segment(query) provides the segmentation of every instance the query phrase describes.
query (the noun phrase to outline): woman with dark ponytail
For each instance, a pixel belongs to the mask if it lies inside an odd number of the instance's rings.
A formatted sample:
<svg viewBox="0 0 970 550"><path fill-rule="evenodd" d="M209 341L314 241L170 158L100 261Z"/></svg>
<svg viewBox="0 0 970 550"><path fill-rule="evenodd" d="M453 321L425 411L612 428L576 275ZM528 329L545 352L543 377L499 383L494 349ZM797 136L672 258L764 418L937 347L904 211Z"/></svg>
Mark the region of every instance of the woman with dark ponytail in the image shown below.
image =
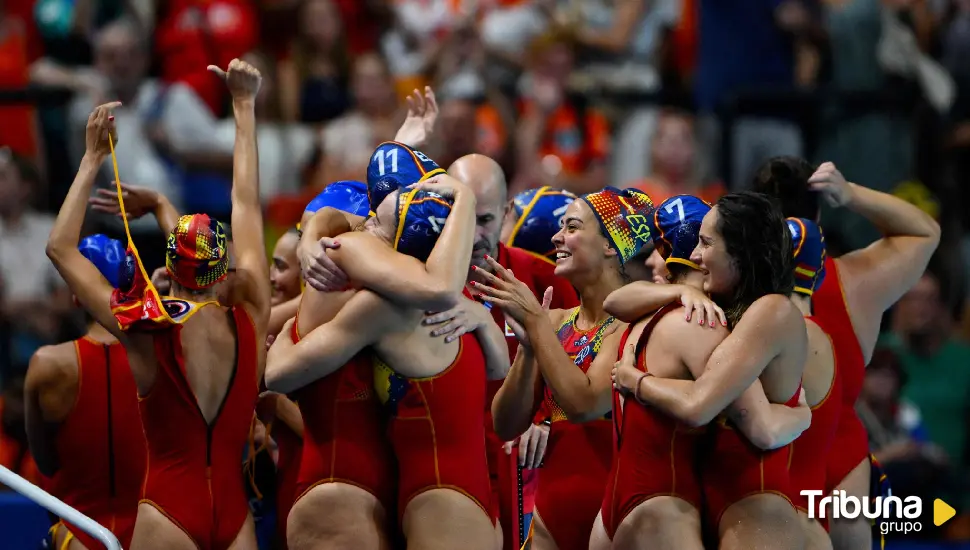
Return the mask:
<svg viewBox="0 0 970 550"><path fill-rule="evenodd" d="M794 286L791 236L781 211L768 197L754 193L740 193L723 196L704 217L700 227L698 243L689 259L704 273L703 290L714 298L726 313L732 332L712 353L702 374L694 380L661 378L623 364L615 372L616 386L627 389L635 398L697 427L717 420L709 458L702 463L702 487L707 505L705 522L717 531L721 549L771 548L800 549L805 544L803 531L792 528L799 520L792 502L794 496L788 472L790 445L766 452L754 447L723 413L758 379L769 402L796 407L800 398L802 373L807 353L807 333L802 313L788 300ZM675 288L660 291L679 295Z"/></svg>

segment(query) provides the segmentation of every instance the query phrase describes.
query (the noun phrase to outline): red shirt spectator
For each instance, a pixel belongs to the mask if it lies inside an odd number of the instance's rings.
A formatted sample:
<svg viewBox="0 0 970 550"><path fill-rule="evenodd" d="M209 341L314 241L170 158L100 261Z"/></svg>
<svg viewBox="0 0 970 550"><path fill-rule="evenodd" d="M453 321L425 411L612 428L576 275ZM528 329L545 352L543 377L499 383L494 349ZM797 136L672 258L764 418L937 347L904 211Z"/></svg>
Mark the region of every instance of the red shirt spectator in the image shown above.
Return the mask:
<svg viewBox="0 0 970 550"><path fill-rule="evenodd" d="M356 56L377 49L380 36L382 19L372 8L368 7L369 2L362 0L334 0L340 12L346 30L345 34L350 54Z"/></svg>
<svg viewBox="0 0 970 550"><path fill-rule="evenodd" d="M257 45L259 36L257 12L251 0L168 0L168 5L158 23L155 33L155 51L161 61L162 79L168 82L183 82L192 87L216 115L221 113L226 96L225 85L206 71L206 67L211 64L226 67L231 60L242 56Z"/></svg>
<svg viewBox="0 0 970 550"><path fill-rule="evenodd" d="M13 15L9 11L5 15L0 11L0 87L11 89L25 88L29 83L29 66L39 53L39 49L32 48L30 32L32 25L32 18L23 19L19 16ZM33 159L37 159L38 147L38 139L34 108L29 105L14 105L0 105L0 146L6 146L18 154Z"/></svg>

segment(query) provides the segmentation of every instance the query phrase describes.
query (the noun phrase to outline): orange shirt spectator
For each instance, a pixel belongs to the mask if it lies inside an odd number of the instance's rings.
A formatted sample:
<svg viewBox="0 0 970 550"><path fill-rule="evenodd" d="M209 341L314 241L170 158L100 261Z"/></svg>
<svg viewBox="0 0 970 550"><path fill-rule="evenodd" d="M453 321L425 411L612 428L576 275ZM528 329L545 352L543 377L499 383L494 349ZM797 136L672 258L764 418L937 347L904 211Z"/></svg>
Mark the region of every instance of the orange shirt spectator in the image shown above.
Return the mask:
<svg viewBox="0 0 970 550"><path fill-rule="evenodd" d="M562 169L566 174L575 175L584 173L592 163L607 160L610 149L610 130L608 121L601 113L579 107L573 102L566 100L557 107L547 116L545 129L540 148L540 156L544 159L551 156L557 158L562 164ZM528 113L534 106L527 103L524 112Z"/></svg>
<svg viewBox="0 0 970 550"><path fill-rule="evenodd" d="M29 83L29 66L39 52L32 52L28 23L19 17L0 13L0 87L11 89L25 88ZM15 152L27 158L36 159L38 151L38 140L35 111L31 105L0 105L0 146L6 146Z"/></svg>
<svg viewBox="0 0 970 550"><path fill-rule="evenodd" d="M476 151L492 158L501 158L506 148L508 140L506 127L498 110L492 104L486 103L478 107L475 114L476 140Z"/></svg>
<svg viewBox="0 0 970 550"><path fill-rule="evenodd" d="M161 77L168 82L183 82L192 87L216 115L221 114L226 96L225 84L213 77L205 68L210 64L226 67L233 58L241 57L256 46L259 38L257 12L251 0L168 0L163 16L159 21L155 31L155 51L161 61Z"/></svg>
<svg viewBox="0 0 970 550"><path fill-rule="evenodd" d="M698 173L699 157L693 116L689 113L671 109L665 109L660 112L655 133L650 143L651 175L643 180L627 185L648 193L656 205L677 194L688 194L696 196L712 204L728 191L721 181L704 182Z"/></svg>

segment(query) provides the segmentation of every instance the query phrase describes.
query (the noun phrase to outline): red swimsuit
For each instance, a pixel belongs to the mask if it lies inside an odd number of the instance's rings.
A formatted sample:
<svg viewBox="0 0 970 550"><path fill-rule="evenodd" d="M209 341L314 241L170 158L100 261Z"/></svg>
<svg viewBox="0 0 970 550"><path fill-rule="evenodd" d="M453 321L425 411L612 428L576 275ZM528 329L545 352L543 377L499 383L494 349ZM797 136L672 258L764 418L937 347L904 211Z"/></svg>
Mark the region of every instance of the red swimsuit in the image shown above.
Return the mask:
<svg viewBox="0 0 970 550"><path fill-rule="evenodd" d="M867 433L855 411L855 404L861 392L865 369L865 360L853 327L843 292L836 262L830 256L825 259L826 276L821 286L812 298L816 319L825 322L826 331L831 337L839 367L842 396L842 408L833 447L839 452L830 453L827 459L826 492L831 493L854 468L867 459L869 451Z"/></svg>
<svg viewBox="0 0 970 550"><path fill-rule="evenodd" d="M339 370L300 389L295 394L304 422L303 451L297 483L296 501L314 487L326 483L344 483L356 486L374 495L388 511L393 509L394 480L390 450L384 435L386 425L373 389L373 371L369 355L359 354ZM294 343L299 342L296 322L290 336Z"/></svg>
<svg viewBox="0 0 970 550"><path fill-rule="evenodd" d="M812 410L811 426L791 444L790 473L795 507L801 511L808 513L808 498L799 494L802 490L826 491L827 460L833 447L843 406L840 368L837 352L835 358L835 368L832 383L826 396ZM831 339L830 332L821 318L809 317L805 321L815 323ZM828 531L828 518L821 518L817 521Z"/></svg>
<svg viewBox="0 0 970 550"><path fill-rule="evenodd" d="M183 324L153 333L158 364L157 376L150 392L139 403L144 430L148 443L148 469L141 502L152 505L186 533L201 550L224 550L234 542L249 514L248 499L244 484L242 460L251 430L258 393L257 374L258 349L265 344L257 341L257 331L249 315L242 306L235 306L228 312L235 326L237 342L235 369L218 414L207 424L186 376L180 336Z"/></svg>
<svg viewBox="0 0 970 550"><path fill-rule="evenodd" d="M78 389L75 404L58 431L56 448L60 463L59 469L49 482L46 490L111 531L125 548L129 547L134 528L138 504L145 476L147 448L138 408L137 391L123 344L102 344L86 337L74 341L78 363ZM90 550L104 547L101 543L67 522L63 522L74 537Z"/></svg>
<svg viewBox="0 0 970 550"><path fill-rule="evenodd" d="M288 516L297 495L298 478L303 450L303 439L295 433L284 423L276 418L267 429L267 435L271 435L277 445L278 450L277 471L276 522L277 532L276 545L283 550L287 549L286 529Z"/></svg>
<svg viewBox="0 0 970 550"><path fill-rule="evenodd" d="M582 423L571 423L555 400L550 388L545 386L543 406L550 414L552 423L535 501L535 507L545 526L555 540L559 550L587 550L593 524L601 506L612 459L612 423L608 417ZM598 353L607 329L615 320L611 317L601 325L585 331L576 328L575 321L579 312L578 306L564 320L558 331L558 338L564 349L577 366L586 373Z"/></svg>
<svg viewBox="0 0 970 550"><path fill-rule="evenodd" d="M775 450L765 451L756 447L722 415L715 422L712 447L707 459L702 464L702 481L704 496L707 502L706 513L710 528L717 529L724 511L733 504L756 494L772 493L784 498L790 505L793 498L789 469L791 444ZM793 408L797 406L801 387L801 383L785 405Z"/></svg>
<svg viewBox="0 0 970 550"><path fill-rule="evenodd" d="M499 512L503 529L503 544L505 549L519 549L524 542L527 534L523 519L533 512L533 502L537 484L539 469L524 469L519 467L517 451L508 456L503 450L503 441L495 434L490 404L504 380L487 381L488 392L485 407L485 423L489 470L492 487L493 509ZM496 259L504 268L514 271L516 277L528 286L537 299L541 301L546 288L554 288L551 309L569 309L579 305L575 289L565 280L554 275L554 265L544 258L536 256L524 250L499 243ZM497 325L504 330L509 350L510 361L514 361L519 342L505 322L505 315L498 307L491 308L492 316ZM465 294L472 299L470 292Z"/></svg>
<svg viewBox="0 0 970 550"><path fill-rule="evenodd" d="M706 432L706 428L693 428L653 408L640 405L632 396L625 399L621 408L618 392L614 391L613 399L614 437L615 444L612 466L602 504L602 517L604 526L611 540L624 518L640 504L654 497L665 496L677 497L689 503L696 509L701 510L701 489L694 467L698 446ZM678 302L664 307L654 315L644 329L635 349L636 365L639 370L647 372L643 351L653 329L664 315L681 307ZM632 323L624 334L620 344L619 360L634 326Z"/></svg>
<svg viewBox="0 0 970 550"><path fill-rule="evenodd" d="M400 522L410 500L427 491L437 489L450 489L470 497L491 519L491 493L485 447L484 406L486 395L486 362L481 346L473 332L460 336L458 354L450 366L435 376L423 378L405 378L378 359L374 359L374 380L378 394L390 414L388 435L399 466L398 517Z"/></svg>

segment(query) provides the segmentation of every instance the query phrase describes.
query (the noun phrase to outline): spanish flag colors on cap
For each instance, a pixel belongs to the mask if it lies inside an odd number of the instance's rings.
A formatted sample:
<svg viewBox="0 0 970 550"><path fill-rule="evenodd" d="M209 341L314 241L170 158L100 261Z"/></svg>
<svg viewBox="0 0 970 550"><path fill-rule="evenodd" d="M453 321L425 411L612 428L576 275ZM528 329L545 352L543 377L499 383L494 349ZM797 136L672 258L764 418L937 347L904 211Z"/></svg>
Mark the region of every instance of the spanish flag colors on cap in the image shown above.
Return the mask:
<svg viewBox="0 0 970 550"><path fill-rule="evenodd" d="M639 252L651 239L651 218L654 208L653 202L647 194L631 188L621 190L613 187L606 187L601 191L585 195L581 197L590 207L600 224L603 235L609 240L611 248L617 251L621 264L625 263Z"/></svg>
<svg viewBox="0 0 970 550"><path fill-rule="evenodd" d="M128 242L119 280L119 287L112 292L110 306L120 328L125 331L135 328L142 330L155 330L182 324L203 307L210 305L219 305L216 301L198 303L172 297L161 297L147 273L132 239L123 200L113 140L109 135L109 142L119 204ZM175 253L188 253L191 249L202 250L206 262L213 261L218 264L222 258L215 258L215 249L218 245L218 238L202 237L202 243L188 244L184 238L176 240ZM183 225L182 219L188 218L184 225L186 237L191 233L198 235L200 225L211 227L208 222L194 216L183 216L178 225ZM213 278L221 280L226 274L218 275L220 269L213 266L195 273L204 279ZM228 271L228 254L224 253L226 270ZM223 240L226 234L222 231Z"/></svg>
<svg viewBox="0 0 970 550"><path fill-rule="evenodd" d="M821 229L815 222L802 218L787 218L786 222L792 238L794 264L795 262L795 286L794 291L804 295L811 296L821 285L825 276L825 262L826 252L823 233Z"/></svg>

